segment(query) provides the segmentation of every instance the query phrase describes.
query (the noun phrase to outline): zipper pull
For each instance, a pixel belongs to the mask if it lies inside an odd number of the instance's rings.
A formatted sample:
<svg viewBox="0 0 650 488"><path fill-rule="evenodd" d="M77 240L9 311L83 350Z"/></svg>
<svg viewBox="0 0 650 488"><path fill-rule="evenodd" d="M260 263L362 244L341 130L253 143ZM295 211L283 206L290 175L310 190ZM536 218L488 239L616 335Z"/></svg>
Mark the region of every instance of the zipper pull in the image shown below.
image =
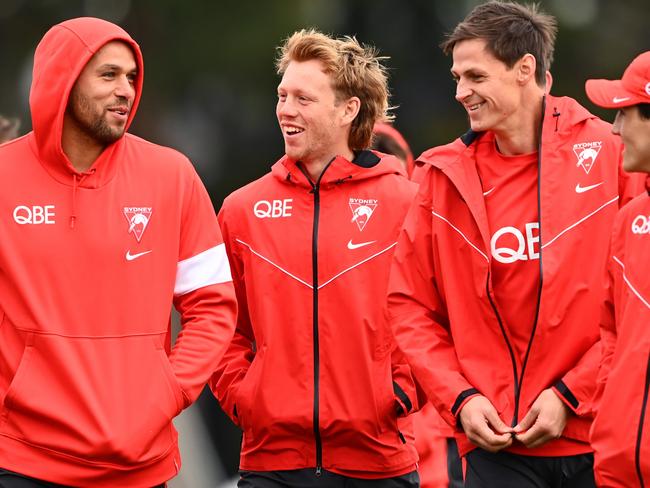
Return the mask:
<svg viewBox="0 0 650 488"><path fill-rule="evenodd" d="M322 473L322 469L321 466L317 466L316 468L316 472L315 473L316 477L320 477Z"/></svg>

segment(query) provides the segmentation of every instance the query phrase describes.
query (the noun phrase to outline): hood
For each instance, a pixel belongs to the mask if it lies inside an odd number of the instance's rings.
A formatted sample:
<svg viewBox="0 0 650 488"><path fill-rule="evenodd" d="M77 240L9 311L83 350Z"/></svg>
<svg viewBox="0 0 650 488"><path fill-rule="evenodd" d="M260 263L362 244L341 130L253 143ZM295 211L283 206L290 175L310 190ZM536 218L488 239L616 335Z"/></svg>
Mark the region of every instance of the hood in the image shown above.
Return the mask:
<svg viewBox="0 0 650 488"><path fill-rule="evenodd" d="M64 116L70 93L82 70L94 54L110 41L123 41L132 48L138 69L138 73L135 85L136 93L126 126L127 131L135 115L142 91L143 81L143 60L139 46L123 29L114 24L97 18L83 17L65 21L52 27L44 36L35 51L32 83L30 93L30 106L34 138L37 154L48 171L58 180L66 184L72 184L72 175L79 175L64 153L62 147L62 132ZM93 166L94 170L100 173L101 166L114 159L108 156L123 142L124 138L120 139L106 148ZM104 175L98 174L96 179L105 179L109 177L104 170Z"/></svg>
<svg viewBox="0 0 650 488"><path fill-rule="evenodd" d="M394 156L381 153L376 151L366 150L358 152L352 162L341 156L336 156L326 168L320 178L320 185L324 186L372 178L390 174L399 174L405 177L405 171L401 162ZM312 190L312 185L299 166L301 163L292 159L286 155L272 166L272 173L277 179L299 185Z"/></svg>

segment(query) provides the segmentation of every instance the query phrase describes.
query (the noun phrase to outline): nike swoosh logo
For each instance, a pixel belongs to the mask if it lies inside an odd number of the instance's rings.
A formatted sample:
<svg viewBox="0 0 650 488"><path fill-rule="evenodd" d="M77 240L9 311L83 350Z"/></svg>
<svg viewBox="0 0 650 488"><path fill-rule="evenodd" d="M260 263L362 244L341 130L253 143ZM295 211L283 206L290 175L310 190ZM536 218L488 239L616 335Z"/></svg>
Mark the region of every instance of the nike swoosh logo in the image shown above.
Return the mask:
<svg viewBox="0 0 650 488"><path fill-rule="evenodd" d="M483 193L484 196L487 196L494 191L496 187L494 187L489 190L484 192Z"/></svg>
<svg viewBox="0 0 650 488"><path fill-rule="evenodd" d="M631 98L629 97L624 97L618 98L620 97L615 97L612 99L612 103L618 104L629 100Z"/></svg>
<svg viewBox="0 0 650 488"><path fill-rule="evenodd" d="M126 257L125 255L127 261L132 261L144 255L148 254L152 252L152 250L150 250L134 254L130 254L130 249L128 252L127 250Z"/></svg>
<svg viewBox="0 0 650 488"><path fill-rule="evenodd" d="M598 187L604 183L602 182L596 184L582 187L579 183L576 185L575 189L576 193L583 193Z"/></svg>
<svg viewBox="0 0 650 488"><path fill-rule="evenodd" d="M376 242L375 240L366 242L359 243L355 244L351 242L353 241L351 239L347 244L347 248L351 250L352 250L366 246Z"/></svg>

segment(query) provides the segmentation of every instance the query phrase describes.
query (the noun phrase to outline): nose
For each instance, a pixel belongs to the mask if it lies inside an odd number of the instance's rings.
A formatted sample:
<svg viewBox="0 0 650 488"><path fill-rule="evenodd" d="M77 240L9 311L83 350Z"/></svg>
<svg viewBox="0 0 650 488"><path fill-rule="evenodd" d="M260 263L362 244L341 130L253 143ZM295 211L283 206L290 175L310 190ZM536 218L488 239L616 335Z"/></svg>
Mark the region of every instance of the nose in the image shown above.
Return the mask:
<svg viewBox="0 0 650 488"><path fill-rule="evenodd" d="M471 95L472 91L464 81L458 80L457 84L456 89L455 99L461 103Z"/></svg>
<svg viewBox="0 0 650 488"><path fill-rule="evenodd" d="M278 117L286 116L287 117L292 117L297 115L296 105L292 98L288 96L282 100L278 100L276 110Z"/></svg>
<svg viewBox="0 0 650 488"><path fill-rule="evenodd" d="M135 96L135 91L134 82L128 75L123 75L118 78L114 93L117 97L124 98L128 100L132 100Z"/></svg>

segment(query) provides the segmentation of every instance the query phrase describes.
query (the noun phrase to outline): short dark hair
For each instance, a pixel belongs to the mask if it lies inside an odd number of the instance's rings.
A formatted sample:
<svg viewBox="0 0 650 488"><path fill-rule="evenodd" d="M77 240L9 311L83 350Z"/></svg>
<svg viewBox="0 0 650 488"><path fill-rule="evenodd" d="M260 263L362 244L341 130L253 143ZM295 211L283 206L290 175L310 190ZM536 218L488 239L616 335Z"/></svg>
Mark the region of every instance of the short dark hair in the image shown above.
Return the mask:
<svg viewBox="0 0 650 488"><path fill-rule="evenodd" d="M647 120L650 119L650 103L642 103L637 105L639 113L641 117L642 118Z"/></svg>
<svg viewBox="0 0 650 488"><path fill-rule="evenodd" d="M446 55L451 54L456 43L471 39L482 39L486 41L486 48L494 57L504 63L508 68L512 68L516 62L529 52L536 58L536 82L541 87L545 86L546 72L550 67L553 60L554 47L557 31L557 22L554 17L541 11L536 4L523 5L512 2L493 0L477 6L455 28L440 45Z"/></svg>

